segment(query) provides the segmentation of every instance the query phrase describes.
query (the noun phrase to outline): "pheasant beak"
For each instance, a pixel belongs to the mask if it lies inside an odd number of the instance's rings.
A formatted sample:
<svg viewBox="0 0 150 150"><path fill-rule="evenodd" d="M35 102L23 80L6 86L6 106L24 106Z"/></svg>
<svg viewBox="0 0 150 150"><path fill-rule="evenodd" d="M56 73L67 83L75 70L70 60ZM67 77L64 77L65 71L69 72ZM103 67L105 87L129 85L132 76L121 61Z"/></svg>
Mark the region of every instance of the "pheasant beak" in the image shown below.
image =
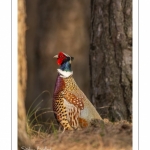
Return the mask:
<svg viewBox="0 0 150 150"><path fill-rule="evenodd" d="M58 58L58 55L56 55L52 58Z"/></svg>

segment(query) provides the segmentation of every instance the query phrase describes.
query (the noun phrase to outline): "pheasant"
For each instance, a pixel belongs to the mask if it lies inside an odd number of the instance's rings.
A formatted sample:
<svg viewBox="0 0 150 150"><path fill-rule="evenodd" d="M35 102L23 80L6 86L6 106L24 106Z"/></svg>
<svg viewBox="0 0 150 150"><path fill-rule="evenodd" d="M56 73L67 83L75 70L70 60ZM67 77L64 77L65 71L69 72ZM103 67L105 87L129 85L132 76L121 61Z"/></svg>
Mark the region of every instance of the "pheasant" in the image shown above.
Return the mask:
<svg viewBox="0 0 150 150"><path fill-rule="evenodd" d="M76 83L73 77L73 72L71 68L71 62L72 62L74 58L62 52L59 52L59 54L54 56L54 58L57 58L57 63L60 67L60 68L56 70L58 71L58 75L56 81L53 96L53 109L55 117L58 123L62 126L64 130L71 130L84 128L90 126L91 121L95 119L101 120L101 118L95 108L85 95L80 89Z"/></svg>

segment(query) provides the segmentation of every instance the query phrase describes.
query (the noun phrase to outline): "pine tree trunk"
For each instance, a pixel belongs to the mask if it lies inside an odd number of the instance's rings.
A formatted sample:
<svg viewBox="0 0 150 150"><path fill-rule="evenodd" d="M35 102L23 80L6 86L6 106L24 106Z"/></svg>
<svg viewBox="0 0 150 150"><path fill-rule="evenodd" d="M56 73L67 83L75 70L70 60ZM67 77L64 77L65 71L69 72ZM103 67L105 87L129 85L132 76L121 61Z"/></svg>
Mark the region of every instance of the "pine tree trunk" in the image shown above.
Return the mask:
<svg viewBox="0 0 150 150"><path fill-rule="evenodd" d="M25 12L25 7L24 0L18 0L18 149L21 149L22 146L26 146L27 147L31 146L31 144L30 140L29 140L27 135L25 126L26 122L25 105L26 86L27 74L26 61L25 44L25 33L26 29L25 20L26 15Z"/></svg>
<svg viewBox="0 0 150 150"><path fill-rule="evenodd" d="M107 1L99 0L92 0L91 7L92 11L91 20L91 37L90 60L90 64L91 86L91 97L92 101L97 108L99 112L103 118L108 118L113 121L121 120L125 119L131 121L132 119L132 0L120 0L122 1L114 0L105 0Z"/></svg>

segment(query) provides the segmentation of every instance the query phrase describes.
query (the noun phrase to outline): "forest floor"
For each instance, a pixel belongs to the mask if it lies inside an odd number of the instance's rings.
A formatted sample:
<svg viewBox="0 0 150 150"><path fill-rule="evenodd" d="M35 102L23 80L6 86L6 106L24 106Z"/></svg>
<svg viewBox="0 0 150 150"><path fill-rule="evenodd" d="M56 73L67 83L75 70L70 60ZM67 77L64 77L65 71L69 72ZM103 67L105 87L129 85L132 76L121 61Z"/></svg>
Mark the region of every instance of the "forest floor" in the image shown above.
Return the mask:
<svg viewBox="0 0 150 150"><path fill-rule="evenodd" d="M64 132L56 130L53 133L49 134L41 134L41 133L35 136L32 136L32 140L34 143L37 150L132 150L132 124L126 121L121 121L113 123L108 121L107 119L104 119L104 123L98 126L89 127L89 128L83 130L71 131L66 131Z"/></svg>

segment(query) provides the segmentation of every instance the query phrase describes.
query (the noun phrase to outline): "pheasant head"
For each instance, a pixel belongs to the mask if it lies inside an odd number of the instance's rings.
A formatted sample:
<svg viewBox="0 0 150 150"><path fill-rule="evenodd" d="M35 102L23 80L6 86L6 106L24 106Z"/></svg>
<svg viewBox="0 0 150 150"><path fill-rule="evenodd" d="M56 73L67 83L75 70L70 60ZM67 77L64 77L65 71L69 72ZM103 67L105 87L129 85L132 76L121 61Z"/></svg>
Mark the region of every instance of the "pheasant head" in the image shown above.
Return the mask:
<svg viewBox="0 0 150 150"><path fill-rule="evenodd" d="M60 67L60 68L56 70L59 72L60 76L64 78L68 77L73 74L73 71L71 69L71 63L74 58L63 52L59 52L59 54L54 56L54 58L57 58L57 63Z"/></svg>

